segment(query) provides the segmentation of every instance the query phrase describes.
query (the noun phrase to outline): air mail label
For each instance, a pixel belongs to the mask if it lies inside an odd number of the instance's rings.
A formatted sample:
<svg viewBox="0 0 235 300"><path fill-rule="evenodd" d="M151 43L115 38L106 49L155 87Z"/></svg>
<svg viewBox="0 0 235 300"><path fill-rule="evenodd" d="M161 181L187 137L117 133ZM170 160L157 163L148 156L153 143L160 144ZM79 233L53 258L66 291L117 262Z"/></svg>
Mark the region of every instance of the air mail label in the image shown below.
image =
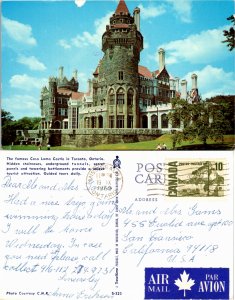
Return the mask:
<svg viewBox="0 0 235 300"><path fill-rule="evenodd" d="M229 299L229 268L145 268L145 299Z"/></svg>

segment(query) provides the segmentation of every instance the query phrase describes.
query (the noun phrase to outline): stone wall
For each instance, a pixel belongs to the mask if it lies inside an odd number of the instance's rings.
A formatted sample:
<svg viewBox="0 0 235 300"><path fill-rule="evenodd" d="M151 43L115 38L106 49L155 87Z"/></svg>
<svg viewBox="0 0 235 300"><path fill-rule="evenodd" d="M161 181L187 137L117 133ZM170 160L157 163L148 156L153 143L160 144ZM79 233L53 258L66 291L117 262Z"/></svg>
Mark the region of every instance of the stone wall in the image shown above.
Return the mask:
<svg viewBox="0 0 235 300"><path fill-rule="evenodd" d="M129 143L134 142L145 141L154 139L161 135L161 131L157 129L77 129L75 130L42 130L40 133L43 139L43 145L46 145L48 143L52 146L67 146L86 147L90 147L101 144ZM32 135L33 131L30 131Z"/></svg>

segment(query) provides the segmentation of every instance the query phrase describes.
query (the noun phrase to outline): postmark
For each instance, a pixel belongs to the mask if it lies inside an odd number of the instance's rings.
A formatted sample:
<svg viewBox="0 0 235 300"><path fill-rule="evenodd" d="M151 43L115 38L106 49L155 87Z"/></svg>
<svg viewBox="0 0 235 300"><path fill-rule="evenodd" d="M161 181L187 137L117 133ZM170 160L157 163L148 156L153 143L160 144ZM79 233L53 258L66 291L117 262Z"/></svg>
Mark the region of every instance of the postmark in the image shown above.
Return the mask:
<svg viewBox="0 0 235 300"><path fill-rule="evenodd" d="M175 159L170 160L166 160L164 166L164 171L165 183L161 186L149 183L147 188L148 194L155 195L162 195L168 197L225 197L228 192L229 181L228 172L228 165L225 159L202 160L200 159Z"/></svg>
<svg viewBox="0 0 235 300"><path fill-rule="evenodd" d="M98 199L102 200L106 200L111 199L118 195L120 192L122 188L123 184L123 177L121 172L119 168L115 168L110 164L104 164L101 169L95 169L95 168L89 171L86 178L86 185L87 189L91 195Z"/></svg>

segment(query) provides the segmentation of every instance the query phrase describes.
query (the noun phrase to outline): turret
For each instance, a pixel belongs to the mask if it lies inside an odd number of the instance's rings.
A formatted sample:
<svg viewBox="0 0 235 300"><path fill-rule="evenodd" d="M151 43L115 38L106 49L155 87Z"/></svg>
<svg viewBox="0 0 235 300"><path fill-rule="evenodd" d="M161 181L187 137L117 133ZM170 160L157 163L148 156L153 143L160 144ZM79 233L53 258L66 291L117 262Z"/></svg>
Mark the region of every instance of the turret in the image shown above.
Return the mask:
<svg viewBox="0 0 235 300"><path fill-rule="evenodd" d="M88 92L91 93L92 93L93 89L93 86L91 78L90 80L89 78L87 82Z"/></svg>
<svg viewBox="0 0 235 300"><path fill-rule="evenodd" d="M134 11L134 16L131 16L124 0L120 0L116 9L110 20L110 24L106 26L106 30L102 37L102 50L104 53L104 57L101 62L99 70L100 74L105 73L106 78L108 85L117 83L117 79L121 83L125 82L130 85L137 85L138 81L138 65L140 58L140 53L143 48L143 39L142 35L139 31L139 21L140 9L136 8ZM110 68L110 64L115 65L115 68Z"/></svg>
<svg viewBox="0 0 235 300"><path fill-rule="evenodd" d="M59 70L58 76L59 80L62 80L63 78L63 71L64 67L62 65L61 67L60 65Z"/></svg>
<svg viewBox="0 0 235 300"><path fill-rule="evenodd" d="M140 10L137 6L134 10L133 14L134 16L134 22L136 25L138 31L140 31Z"/></svg>
<svg viewBox="0 0 235 300"><path fill-rule="evenodd" d="M76 68L73 72L73 77L77 82L77 76L78 72Z"/></svg>
<svg viewBox="0 0 235 300"><path fill-rule="evenodd" d="M49 77L49 91L52 96L54 96L56 93L57 88L56 79L55 77Z"/></svg>
<svg viewBox="0 0 235 300"><path fill-rule="evenodd" d="M197 89L197 75L196 74L192 74L191 76L192 82L192 89Z"/></svg>
<svg viewBox="0 0 235 300"><path fill-rule="evenodd" d="M165 65L165 53L164 49L160 48L158 51L159 61L159 72L160 72L164 69Z"/></svg>
<svg viewBox="0 0 235 300"><path fill-rule="evenodd" d="M175 84L176 92L179 92L179 78L177 77L175 77Z"/></svg>
<svg viewBox="0 0 235 300"><path fill-rule="evenodd" d="M181 83L181 99L185 99L186 101L187 97L187 81L186 80L182 80Z"/></svg>

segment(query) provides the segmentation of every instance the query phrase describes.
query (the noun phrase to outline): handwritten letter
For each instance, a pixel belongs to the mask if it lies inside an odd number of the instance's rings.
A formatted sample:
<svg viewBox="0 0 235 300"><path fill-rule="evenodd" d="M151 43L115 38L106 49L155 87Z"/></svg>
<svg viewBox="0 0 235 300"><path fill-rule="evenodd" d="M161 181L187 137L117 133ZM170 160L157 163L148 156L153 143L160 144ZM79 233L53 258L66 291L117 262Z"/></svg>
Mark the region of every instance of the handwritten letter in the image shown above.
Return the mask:
<svg viewBox="0 0 235 300"><path fill-rule="evenodd" d="M205 190L202 197L183 197L173 197L167 194L169 190L169 182L167 165L164 157L149 155L144 157L139 153L119 153L119 157L110 152L101 152L97 155L79 152L71 155L45 152L33 153L16 152L14 155L3 152L1 166L1 247L0 272L1 276L0 299L122 299L144 300L145 268L201 268L205 267L232 268L232 237L233 225L231 181L231 168L227 165L225 174L229 178L226 183L226 193L217 198L215 193L210 196ZM190 187L192 183L185 174L181 179L175 163L171 170L175 173L174 189L183 179ZM195 173L193 168L193 176L197 176L199 186L205 186L201 170ZM167 286L168 282L166 275L162 280ZM157 286L157 280L150 276L152 282ZM182 184L179 191L184 191ZM224 235L231 238L223 239ZM221 178L219 185L222 186Z"/></svg>

